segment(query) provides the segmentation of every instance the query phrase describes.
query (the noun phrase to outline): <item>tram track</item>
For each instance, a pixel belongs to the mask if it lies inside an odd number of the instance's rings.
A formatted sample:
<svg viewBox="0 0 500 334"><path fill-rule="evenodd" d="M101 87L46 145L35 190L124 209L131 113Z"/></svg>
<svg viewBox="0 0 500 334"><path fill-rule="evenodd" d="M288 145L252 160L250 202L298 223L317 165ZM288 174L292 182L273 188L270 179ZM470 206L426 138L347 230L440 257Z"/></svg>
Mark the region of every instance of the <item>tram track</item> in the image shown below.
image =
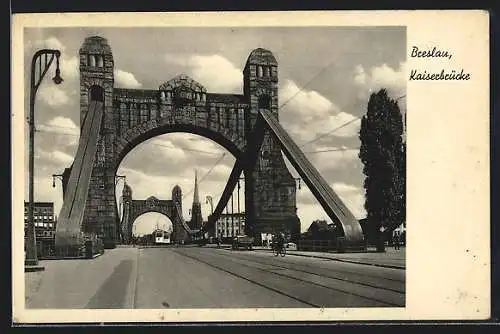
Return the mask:
<svg viewBox="0 0 500 334"><path fill-rule="evenodd" d="M269 261L265 260L261 262L254 259L251 260L246 257L239 257L232 252L232 255L226 254L221 254L222 256L230 258L237 258L245 260L254 262L260 264L268 265L272 265L280 268L292 270L314 275L316 275L333 279L345 282L358 284L373 288L381 289L404 294L404 289L399 289L389 288L384 286L380 284L378 285L361 281L362 280L343 277L323 273L319 274L316 272L309 270L301 269L297 269L296 265L293 269L289 266L276 264L275 261ZM372 275L362 275L363 277L372 278L401 283L405 282L402 280L398 280ZM359 276L359 274L349 271L338 270L344 273L353 274ZM300 264L299 267L313 267L304 264Z"/></svg>
<svg viewBox="0 0 500 334"><path fill-rule="evenodd" d="M180 253L177 249L171 249L176 253L214 268L232 275L239 278L267 289L284 296L288 297L306 305L313 307L323 307L320 305L318 305L284 292L274 288L268 286L257 281L244 276L229 270L213 263L185 253L181 251Z"/></svg>
<svg viewBox="0 0 500 334"><path fill-rule="evenodd" d="M257 261L254 259L245 259L220 253L216 254L195 250L193 255L181 249L176 249L175 252L182 255L251 282L265 288L294 299L313 307L327 307L329 306L310 300L314 297L308 297L304 291L310 290L323 295L318 299L325 298L328 291L349 301L349 303L360 304L364 306L393 307L397 306L403 307L405 303L404 298L404 292L396 291L382 287L376 287L359 282L355 282L344 280L334 277L305 270L292 268L274 263ZM299 283L302 293L306 295L306 298L299 297L300 293L291 294L286 288L281 288L251 278L238 272L245 272L245 269L247 273L258 272L273 278L276 286L276 279L283 280L292 280ZM221 256L228 260L223 262L224 264L217 263ZM386 298L380 298L380 295L387 295ZM355 298L358 302L354 302L351 297ZM309 279L304 279L304 273ZM193 253L193 249L188 252ZM231 269L231 265L236 266ZM327 284L324 283L326 278ZM360 289L363 293L359 293Z"/></svg>

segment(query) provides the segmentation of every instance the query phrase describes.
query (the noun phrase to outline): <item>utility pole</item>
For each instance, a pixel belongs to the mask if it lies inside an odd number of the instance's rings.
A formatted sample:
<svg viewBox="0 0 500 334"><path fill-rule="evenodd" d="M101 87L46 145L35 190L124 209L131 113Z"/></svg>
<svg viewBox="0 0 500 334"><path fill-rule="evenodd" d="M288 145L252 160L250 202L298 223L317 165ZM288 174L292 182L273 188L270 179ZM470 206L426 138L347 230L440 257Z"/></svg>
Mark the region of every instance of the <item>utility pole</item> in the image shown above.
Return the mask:
<svg viewBox="0 0 500 334"><path fill-rule="evenodd" d="M234 209L233 192L231 195L231 216L232 232L232 236L234 236L235 235L234 230Z"/></svg>

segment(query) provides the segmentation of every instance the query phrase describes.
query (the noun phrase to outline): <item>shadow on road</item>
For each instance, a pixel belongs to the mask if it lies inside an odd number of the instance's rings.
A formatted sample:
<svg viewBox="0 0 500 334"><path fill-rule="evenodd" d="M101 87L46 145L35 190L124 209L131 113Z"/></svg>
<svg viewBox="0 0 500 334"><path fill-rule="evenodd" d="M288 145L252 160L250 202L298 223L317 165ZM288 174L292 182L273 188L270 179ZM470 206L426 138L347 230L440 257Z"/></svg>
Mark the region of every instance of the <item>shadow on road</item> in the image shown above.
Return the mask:
<svg viewBox="0 0 500 334"><path fill-rule="evenodd" d="M128 284L133 267L133 260L123 260L118 265L113 272L90 300L85 308L94 309L98 308L103 309L123 308L126 296Z"/></svg>

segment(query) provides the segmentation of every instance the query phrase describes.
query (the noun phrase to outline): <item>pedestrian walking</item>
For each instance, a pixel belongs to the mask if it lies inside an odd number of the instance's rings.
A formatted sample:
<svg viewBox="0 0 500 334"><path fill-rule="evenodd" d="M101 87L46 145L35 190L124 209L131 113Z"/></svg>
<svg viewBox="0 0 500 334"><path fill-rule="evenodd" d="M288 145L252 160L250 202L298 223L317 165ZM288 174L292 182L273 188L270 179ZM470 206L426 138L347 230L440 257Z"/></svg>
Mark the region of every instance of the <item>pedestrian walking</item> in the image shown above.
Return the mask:
<svg viewBox="0 0 500 334"><path fill-rule="evenodd" d="M393 235L393 240L394 248L395 250L399 250L400 248L400 241L399 232L395 232L394 237Z"/></svg>

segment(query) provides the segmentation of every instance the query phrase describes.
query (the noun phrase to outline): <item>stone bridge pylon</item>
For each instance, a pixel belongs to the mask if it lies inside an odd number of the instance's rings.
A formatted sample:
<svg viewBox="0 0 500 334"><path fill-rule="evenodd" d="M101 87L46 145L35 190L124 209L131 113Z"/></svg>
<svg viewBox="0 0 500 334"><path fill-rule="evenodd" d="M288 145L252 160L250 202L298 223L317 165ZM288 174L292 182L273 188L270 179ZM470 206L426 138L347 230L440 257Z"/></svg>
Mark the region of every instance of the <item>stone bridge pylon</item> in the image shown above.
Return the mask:
<svg viewBox="0 0 500 334"><path fill-rule="evenodd" d="M171 237L173 241L179 242L182 240L186 241L189 240L190 230L185 228L182 217L182 192L180 186L175 186L172 191L172 200L162 200L152 196L144 200L139 200L133 199L131 186L125 183L122 193L122 199L123 207L120 232L122 236L122 241L127 244L131 242L133 234L133 224L136 219L143 214L150 212L154 212L162 214L169 218L173 225L173 233Z"/></svg>

